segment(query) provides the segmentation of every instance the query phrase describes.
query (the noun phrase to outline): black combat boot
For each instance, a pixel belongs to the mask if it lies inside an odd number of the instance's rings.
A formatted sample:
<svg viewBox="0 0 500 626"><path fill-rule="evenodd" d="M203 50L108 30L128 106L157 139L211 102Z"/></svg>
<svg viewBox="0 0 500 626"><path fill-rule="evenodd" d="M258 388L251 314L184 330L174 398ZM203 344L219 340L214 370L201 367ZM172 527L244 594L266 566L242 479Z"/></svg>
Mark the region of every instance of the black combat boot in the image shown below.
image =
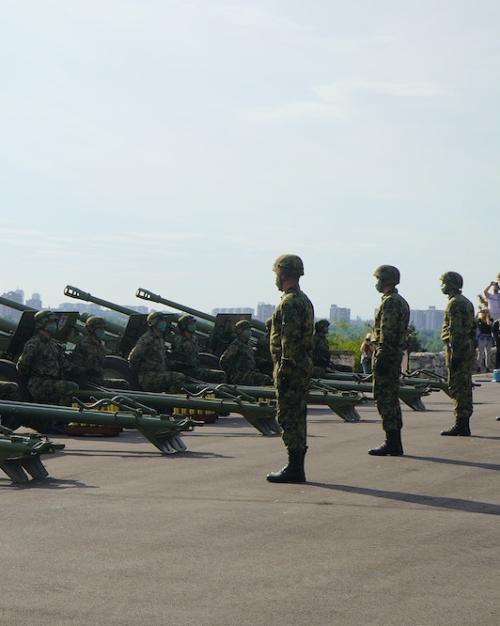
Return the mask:
<svg viewBox="0 0 500 626"><path fill-rule="evenodd" d="M401 430L392 430L386 432L386 441L382 445L377 448L369 449L368 454L376 456L402 456L404 453L402 445L401 436Z"/></svg>
<svg viewBox="0 0 500 626"><path fill-rule="evenodd" d="M450 429L441 431L441 436L470 436L471 434L469 423L470 417L456 417L456 423Z"/></svg>
<svg viewBox="0 0 500 626"><path fill-rule="evenodd" d="M271 473L267 475L267 479L269 482L280 483L302 483L306 482L304 467L304 460L307 449L307 447L303 449L288 450L288 465L284 467L278 472Z"/></svg>

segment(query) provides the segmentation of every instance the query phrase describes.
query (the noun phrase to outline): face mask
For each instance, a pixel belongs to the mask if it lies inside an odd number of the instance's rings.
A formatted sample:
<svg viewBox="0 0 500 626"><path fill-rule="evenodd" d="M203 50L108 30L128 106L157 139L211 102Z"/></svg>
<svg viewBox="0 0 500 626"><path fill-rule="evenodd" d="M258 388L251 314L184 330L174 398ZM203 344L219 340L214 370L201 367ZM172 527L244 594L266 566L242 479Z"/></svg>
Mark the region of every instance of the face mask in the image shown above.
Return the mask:
<svg viewBox="0 0 500 626"><path fill-rule="evenodd" d="M163 333L166 331L167 327L167 322L164 320L158 322L157 327L160 332Z"/></svg>
<svg viewBox="0 0 500 626"><path fill-rule="evenodd" d="M53 334L54 334L57 332L58 326L56 322L49 322L45 327L45 329L48 333Z"/></svg>
<svg viewBox="0 0 500 626"><path fill-rule="evenodd" d="M376 290L381 293L383 293L384 287L384 286L383 282L381 278L378 278L376 283L375 286Z"/></svg>
<svg viewBox="0 0 500 626"><path fill-rule="evenodd" d="M243 339L247 340L250 339L251 335L251 329L246 329L240 332Z"/></svg>
<svg viewBox="0 0 500 626"><path fill-rule="evenodd" d="M97 328L95 331L95 336L100 340L104 339L105 335L105 329L103 328Z"/></svg>
<svg viewBox="0 0 500 626"><path fill-rule="evenodd" d="M276 273L275 283L278 290L282 291L282 281L281 277L277 274Z"/></svg>
<svg viewBox="0 0 500 626"><path fill-rule="evenodd" d="M187 327L188 332L190 333L194 333L196 329L196 324L189 324Z"/></svg>
<svg viewBox="0 0 500 626"><path fill-rule="evenodd" d="M442 283L441 288L442 293L446 295L448 295L450 292L449 287L450 286L445 283Z"/></svg>

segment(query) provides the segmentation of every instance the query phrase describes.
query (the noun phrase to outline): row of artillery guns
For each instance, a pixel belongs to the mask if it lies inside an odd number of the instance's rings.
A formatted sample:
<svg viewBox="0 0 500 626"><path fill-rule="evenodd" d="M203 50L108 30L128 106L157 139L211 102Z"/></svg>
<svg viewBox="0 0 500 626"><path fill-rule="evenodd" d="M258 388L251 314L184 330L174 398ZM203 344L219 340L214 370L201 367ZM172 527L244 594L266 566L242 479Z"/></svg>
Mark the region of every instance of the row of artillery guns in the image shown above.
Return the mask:
<svg viewBox="0 0 500 626"><path fill-rule="evenodd" d="M33 334L35 309L1 297L0 304L21 311L18 323L0 317L0 348L5 358L0 359L0 379L18 383L19 389L18 398L0 400L0 467L14 483L27 483L29 479L42 480L49 475L40 459L41 454L60 454L64 446L50 441L45 435L61 429L67 434L116 435L124 429L136 429L163 454L168 455L187 452L187 447L180 434L203 424L231 414L239 414L263 436L277 436L281 431L276 419L275 390L271 387L246 386L227 384L212 384L189 378L181 394L153 393L140 390L134 374L130 369L126 357L147 327L146 316L132 309L97 297L76 287L67 285L63 293L70 298L95 304L120 314L111 321L106 319L105 345L108 354L105 358L106 377L126 379L130 389L124 390L94 385L78 390L70 407L34 403L16 369L16 362L26 342ZM136 293L137 298L174 309L168 316L174 328L183 312L195 317L199 342L209 351L201 353L202 363L207 367L218 367L218 355L233 340L234 324L240 319L247 319L251 325L253 346L269 345L265 324L246 315L223 314L214 316L166 299L146 289L139 288ZM357 408L371 394L371 382L368 377L353 373L328 371L323 378L312 380L307 400L309 405L326 406L346 422L360 422ZM399 399L416 411L426 410L421 398L436 390L447 390L445 381L434 375L424 378L424 371L403 376ZM88 314L65 310L58 313L57 341L69 352L84 327ZM31 427L36 433L14 433L21 426Z"/></svg>

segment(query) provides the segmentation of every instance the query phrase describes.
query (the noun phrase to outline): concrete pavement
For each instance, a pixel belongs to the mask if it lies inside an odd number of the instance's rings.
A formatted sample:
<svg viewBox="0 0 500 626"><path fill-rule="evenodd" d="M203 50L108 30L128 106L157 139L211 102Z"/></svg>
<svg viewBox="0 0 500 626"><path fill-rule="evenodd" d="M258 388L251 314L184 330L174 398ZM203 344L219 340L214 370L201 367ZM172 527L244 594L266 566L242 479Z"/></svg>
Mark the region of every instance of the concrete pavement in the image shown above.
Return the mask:
<svg viewBox="0 0 500 626"><path fill-rule="evenodd" d="M309 411L310 450L306 462L308 485L270 485L265 480L266 473L282 466L285 457L280 440L262 437L238 417L222 418L218 424L203 427L184 437L191 454L164 458L138 435L130 431L115 439L59 438L67 444L66 454L44 461L54 479L35 488L13 488L8 480L0 477L2 562L0 624L95 625L311 625L496 626L500 623L500 421L500 384L488 383L476 390L472 438L442 438L438 431L452 423L449 398L435 393L425 400L429 412L417 413L404 409L404 458L379 458L366 455L367 448L383 441L380 422L373 406L361 407L362 423L348 425L321 408Z"/></svg>

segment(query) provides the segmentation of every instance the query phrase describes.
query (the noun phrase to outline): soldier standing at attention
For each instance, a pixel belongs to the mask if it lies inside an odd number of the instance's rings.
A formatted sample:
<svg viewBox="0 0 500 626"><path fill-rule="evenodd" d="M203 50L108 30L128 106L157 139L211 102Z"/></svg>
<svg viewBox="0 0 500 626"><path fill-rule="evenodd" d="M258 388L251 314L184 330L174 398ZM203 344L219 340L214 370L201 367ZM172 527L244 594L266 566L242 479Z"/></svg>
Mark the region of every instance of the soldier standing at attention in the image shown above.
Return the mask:
<svg viewBox="0 0 500 626"><path fill-rule="evenodd" d="M70 405L73 394L80 388L76 383L64 379L66 367L64 353L62 348L53 337L58 328L58 318L54 312L47 310L41 310L34 315L35 333L26 343L17 364L17 368L20 375L26 382L28 391L35 402L65 405Z"/></svg>
<svg viewBox="0 0 500 626"><path fill-rule="evenodd" d="M471 436L469 422L473 411L472 390L472 368L475 352L475 335L474 308L472 304L461 292L463 285L463 278L459 273L449 271L441 276L441 290L449 299L443 322L441 336L445 346L445 356L448 373L448 382L449 394L453 400L454 405L455 423L450 429L442 431L440 435L449 436Z"/></svg>
<svg viewBox="0 0 500 626"><path fill-rule="evenodd" d="M307 448L306 415L307 411L306 398L312 370L312 342L314 327L314 310L309 298L300 290L299 281L304 272L303 263L299 256L291 255L282 255L276 259L272 270L276 273L276 287L284 293L273 315L270 340L270 347L274 365L273 377L276 389L277 409L277 418L283 430L283 441L288 453L288 464L281 471L268 474L267 480L271 482L286 483L305 483L304 460Z"/></svg>
<svg viewBox="0 0 500 626"><path fill-rule="evenodd" d="M396 267L388 265L382 265L375 270L374 275L377 279L376 288L382 295L381 304L375 319L374 331L372 336L375 346L373 365L373 392L386 436L386 440L381 446L369 450L369 455L384 456L400 456L404 454L401 440L402 416L399 401L399 390L403 347L406 340L409 318L409 306L405 299L399 295L396 285L400 283L400 272Z"/></svg>
<svg viewBox="0 0 500 626"><path fill-rule="evenodd" d="M226 373L229 383L245 385L271 385L272 381L271 377L257 371L254 352L249 343L251 336L251 324L246 320L240 320L235 325L236 338L223 353L220 358L220 367Z"/></svg>

